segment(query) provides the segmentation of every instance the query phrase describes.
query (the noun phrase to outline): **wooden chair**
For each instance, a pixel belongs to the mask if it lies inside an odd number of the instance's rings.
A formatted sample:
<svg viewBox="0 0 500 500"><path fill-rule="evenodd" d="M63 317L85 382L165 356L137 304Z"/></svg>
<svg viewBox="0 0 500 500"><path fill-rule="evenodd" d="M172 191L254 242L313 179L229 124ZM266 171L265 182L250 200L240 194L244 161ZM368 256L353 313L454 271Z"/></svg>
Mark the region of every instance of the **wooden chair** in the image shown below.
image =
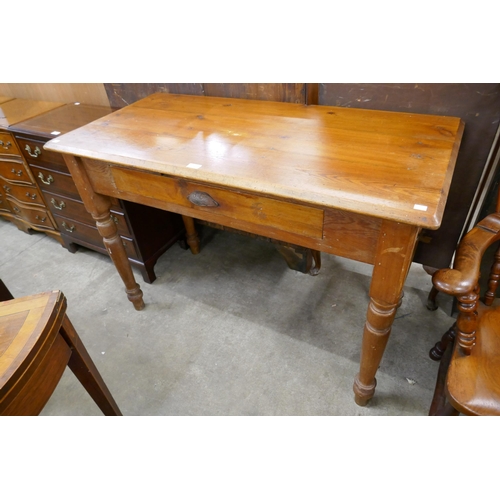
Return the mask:
<svg viewBox="0 0 500 500"><path fill-rule="evenodd" d="M53 291L16 299L0 302L0 415L20 416L31 415L39 415L55 389L66 367L70 368L105 415L121 415L120 411L79 337L66 314L67 301L61 291Z"/></svg>
<svg viewBox="0 0 500 500"><path fill-rule="evenodd" d="M500 278L500 247L496 252L487 287L483 300L479 301L479 284L481 260L487 249L494 243L500 240L500 212L497 205L497 212L486 217L467 233L458 247L453 268L437 271L433 277L433 284L437 290L456 297L459 311L456 323L444 334L442 339L430 350L430 358L441 361L434 396L429 415L455 415L461 413L468 415L500 415L500 306L493 305Z"/></svg>

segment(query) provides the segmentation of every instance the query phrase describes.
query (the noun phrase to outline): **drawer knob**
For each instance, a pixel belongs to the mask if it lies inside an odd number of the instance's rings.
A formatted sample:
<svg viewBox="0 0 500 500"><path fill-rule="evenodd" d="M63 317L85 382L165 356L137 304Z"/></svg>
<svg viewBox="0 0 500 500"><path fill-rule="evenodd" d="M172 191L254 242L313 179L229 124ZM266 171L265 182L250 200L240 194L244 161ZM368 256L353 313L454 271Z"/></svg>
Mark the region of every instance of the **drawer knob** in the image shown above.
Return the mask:
<svg viewBox="0 0 500 500"><path fill-rule="evenodd" d="M73 232L76 229L74 225L69 226L65 223L67 222L62 222L62 225L65 230L69 232Z"/></svg>
<svg viewBox="0 0 500 500"><path fill-rule="evenodd" d="M37 157L40 155L41 155L41 151L39 147L37 145L35 148L34 152L32 153L29 145L26 145L25 148L29 155L36 158Z"/></svg>
<svg viewBox="0 0 500 500"><path fill-rule="evenodd" d="M21 213L21 210L17 207L14 206L12 207L15 212L20 213Z"/></svg>
<svg viewBox="0 0 500 500"><path fill-rule="evenodd" d="M20 170L16 171L15 169L11 169L11 172L15 174L16 176L21 177L23 172L21 171L23 170Z"/></svg>
<svg viewBox="0 0 500 500"><path fill-rule="evenodd" d="M0 141L0 145L3 149L7 149L6 150L10 148L12 144L8 141L9 142L5 143L2 141Z"/></svg>
<svg viewBox="0 0 500 500"><path fill-rule="evenodd" d="M46 178L48 179L46 181L44 175L41 171L38 175L38 178L45 184L49 185L54 181L53 177L49 174L50 175Z"/></svg>
<svg viewBox="0 0 500 500"><path fill-rule="evenodd" d="M31 199L34 200L36 199L37 195L38 194L31 194L30 192L26 192L26 197Z"/></svg>
<svg viewBox="0 0 500 500"><path fill-rule="evenodd" d="M208 207L216 207L220 204L216 201L207 193L199 191L195 191L188 195L188 200L192 203L197 206Z"/></svg>
<svg viewBox="0 0 500 500"><path fill-rule="evenodd" d="M62 201L58 203L56 201L53 197L51 200L51 204L53 205L55 209L61 210L66 207L65 203L66 202Z"/></svg>
<svg viewBox="0 0 500 500"><path fill-rule="evenodd" d="M43 223L44 222L46 221L46 217L41 217L38 215L36 215L35 219L38 220Z"/></svg>
<svg viewBox="0 0 500 500"><path fill-rule="evenodd" d="M10 193L11 189L9 186L5 185L3 187L6 193Z"/></svg>

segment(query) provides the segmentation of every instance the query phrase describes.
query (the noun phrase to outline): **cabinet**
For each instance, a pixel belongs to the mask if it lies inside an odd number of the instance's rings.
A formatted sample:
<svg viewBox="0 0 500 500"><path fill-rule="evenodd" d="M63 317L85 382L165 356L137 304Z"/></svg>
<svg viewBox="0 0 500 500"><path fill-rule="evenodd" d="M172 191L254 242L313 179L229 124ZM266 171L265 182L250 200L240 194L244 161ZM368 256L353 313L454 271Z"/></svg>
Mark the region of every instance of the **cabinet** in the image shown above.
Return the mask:
<svg viewBox="0 0 500 500"><path fill-rule="evenodd" d="M62 245L74 254L80 245L107 255L106 249L92 217L86 210L62 155L44 149L45 142L91 122L112 112L112 108L74 103L65 105L43 115L17 123L9 129L30 171L47 209L49 219L53 221L60 234ZM151 284L155 279L154 266L157 260L173 243L184 237L184 227L180 216L157 209L113 198L112 215L131 264L139 269L145 281Z"/></svg>

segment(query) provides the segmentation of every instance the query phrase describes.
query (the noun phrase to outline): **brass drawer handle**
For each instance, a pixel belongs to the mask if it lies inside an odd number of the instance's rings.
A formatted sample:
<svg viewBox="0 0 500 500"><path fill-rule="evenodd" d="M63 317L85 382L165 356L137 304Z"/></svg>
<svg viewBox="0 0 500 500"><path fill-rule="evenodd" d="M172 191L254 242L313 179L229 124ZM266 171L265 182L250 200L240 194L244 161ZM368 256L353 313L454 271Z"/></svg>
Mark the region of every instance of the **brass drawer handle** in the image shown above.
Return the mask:
<svg viewBox="0 0 500 500"><path fill-rule="evenodd" d="M28 192L26 192L26 197L31 199L34 200L36 199L37 195L35 194L31 194Z"/></svg>
<svg viewBox="0 0 500 500"><path fill-rule="evenodd" d="M25 148L29 155L36 158L37 157L40 155L41 155L41 151L39 147L37 146L36 146L33 154L31 151L31 149L29 145L26 145Z"/></svg>
<svg viewBox="0 0 500 500"><path fill-rule="evenodd" d="M208 207L216 207L220 204L216 201L207 193L199 191L195 191L188 195L188 200L192 203L197 206Z"/></svg>
<svg viewBox="0 0 500 500"><path fill-rule="evenodd" d="M6 193L10 193L11 189L9 186L5 185L3 187L6 192Z"/></svg>
<svg viewBox="0 0 500 500"><path fill-rule="evenodd" d="M38 215L36 215L35 219L38 220L43 223L44 222L46 221L46 217L41 217Z"/></svg>
<svg viewBox="0 0 500 500"><path fill-rule="evenodd" d="M119 221L117 217L113 215L110 215L110 217L115 223L116 225L117 223L118 225Z"/></svg>
<svg viewBox="0 0 500 500"><path fill-rule="evenodd" d="M14 206L12 207L15 212L20 213L21 213L21 211L18 207Z"/></svg>
<svg viewBox="0 0 500 500"><path fill-rule="evenodd" d="M41 171L38 175L38 178L45 184L49 185L54 181L53 177L49 174L50 175L46 178L48 179L46 181L44 175Z"/></svg>
<svg viewBox="0 0 500 500"><path fill-rule="evenodd" d="M65 230L69 232L73 232L76 229L74 225L69 226L64 222L62 222L62 225Z"/></svg>
<svg viewBox="0 0 500 500"><path fill-rule="evenodd" d="M6 143L5 143L2 141L0 141L0 146L4 147L2 148L8 150L12 145L10 141L9 141Z"/></svg>
<svg viewBox="0 0 500 500"><path fill-rule="evenodd" d="M11 169L11 172L15 174L16 176L21 177L23 172L24 171L20 170L16 171L15 169Z"/></svg>
<svg viewBox="0 0 500 500"><path fill-rule="evenodd" d="M54 198L51 199L51 204L53 205L55 209L61 210L66 207L65 203L66 202L62 201L59 203L58 204Z"/></svg>

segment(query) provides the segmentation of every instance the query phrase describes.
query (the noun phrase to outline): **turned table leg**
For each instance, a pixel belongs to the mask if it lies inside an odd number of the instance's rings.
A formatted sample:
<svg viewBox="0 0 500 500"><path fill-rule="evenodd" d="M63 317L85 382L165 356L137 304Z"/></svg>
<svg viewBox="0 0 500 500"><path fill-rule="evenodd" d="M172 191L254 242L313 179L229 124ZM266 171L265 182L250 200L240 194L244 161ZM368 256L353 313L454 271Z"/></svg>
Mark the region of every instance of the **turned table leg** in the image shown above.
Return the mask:
<svg viewBox="0 0 500 500"><path fill-rule="evenodd" d="M116 224L111 218L110 210L111 204L111 199L107 196L102 195L95 192L89 179L83 163L81 159L70 155L63 155L66 164L71 173L76 186L86 209L92 216L96 222L97 229L102 237L105 246L113 262L125 285L128 298L133 304L136 310L140 310L144 309L143 293L139 285L135 280L128 258L117 230Z"/></svg>
<svg viewBox="0 0 500 500"><path fill-rule="evenodd" d="M375 376L383 356L389 337L396 312L401 300L404 283L411 264L417 241L418 228L394 222L383 221L380 233L370 289L370 300L363 337L361 353L360 370L354 381L355 402L361 406L365 406L375 393L376 381Z"/></svg>
<svg viewBox="0 0 500 500"><path fill-rule="evenodd" d="M192 254L198 254L200 251L200 240L196 230L193 218L188 216L182 215L182 218L185 226L186 232L186 240L191 250Z"/></svg>

